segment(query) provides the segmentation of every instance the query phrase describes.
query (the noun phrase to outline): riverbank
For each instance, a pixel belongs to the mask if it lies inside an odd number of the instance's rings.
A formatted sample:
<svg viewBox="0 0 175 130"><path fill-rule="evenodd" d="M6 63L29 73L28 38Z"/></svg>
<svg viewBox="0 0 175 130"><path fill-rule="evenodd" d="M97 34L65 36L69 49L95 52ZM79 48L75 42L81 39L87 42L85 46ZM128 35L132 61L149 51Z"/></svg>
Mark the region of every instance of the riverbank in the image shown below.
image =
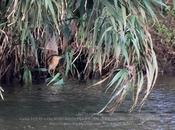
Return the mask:
<svg viewBox="0 0 175 130"><path fill-rule="evenodd" d="M157 57L159 69L159 72L163 74L175 74L175 29L174 31L175 25L175 15L173 10L168 10L170 11L165 12L166 14L159 16L158 17L159 21L158 25L157 23L152 27L151 32L152 37L154 45L154 47Z"/></svg>

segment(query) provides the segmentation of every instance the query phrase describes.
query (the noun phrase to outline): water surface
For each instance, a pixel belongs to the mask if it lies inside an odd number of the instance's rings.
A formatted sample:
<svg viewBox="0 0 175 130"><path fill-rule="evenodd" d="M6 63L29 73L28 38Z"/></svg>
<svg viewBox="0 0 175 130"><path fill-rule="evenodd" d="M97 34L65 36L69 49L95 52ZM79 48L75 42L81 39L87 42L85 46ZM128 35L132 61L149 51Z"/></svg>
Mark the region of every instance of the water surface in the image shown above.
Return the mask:
<svg viewBox="0 0 175 130"><path fill-rule="evenodd" d="M5 101L0 101L0 130L67 130L132 130L175 130L175 77L171 76L160 76L156 85L142 109L141 112L135 111L131 113L127 112L126 106L128 106L127 102L116 112L113 115L105 114L96 115L95 113L99 111L103 107L107 101L107 95L105 95L102 88L86 89L89 83L84 84L74 81L70 81L66 83L64 87L60 88L52 87L48 87L45 85L34 85L30 87L14 86L16 87L5 87Z"/></svg>

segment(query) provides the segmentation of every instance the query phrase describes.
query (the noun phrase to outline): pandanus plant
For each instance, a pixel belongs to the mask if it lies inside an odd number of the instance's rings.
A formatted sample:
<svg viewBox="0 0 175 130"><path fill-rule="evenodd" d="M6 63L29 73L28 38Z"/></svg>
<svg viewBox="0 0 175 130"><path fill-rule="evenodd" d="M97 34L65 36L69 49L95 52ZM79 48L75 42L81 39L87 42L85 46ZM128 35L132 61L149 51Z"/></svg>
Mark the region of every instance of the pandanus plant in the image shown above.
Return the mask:
<svg viewBox="0 0 175 130"><path fill-rule="evenodd" d="M6 65L5 61L4 54L14 54L15 58L15 69L17 70L21 64L25 62L26 57L29 55L34 57L37 64L39 58L37 54L37 51L41 46L44 47L47 40L52 36L57 36L58 45L63 52L65 58L66 66L65 73L66 75L70 72L78 71L75 62L82 54L86 55L86 64L83 71L85 75L90 71L89 68L93 71L98 71L101 75L104 69L108 68L108 73L106 73L106 77L100 81L100 83L110 78L106 91L111 91L111 98L105 107L100 112L106 111L110 112L114 112L116 108L123 100L128 93L133 92L133 103L131 110L138 104L142 105L152 89L156 80L158 72L158 67L155 53L153 47L152 39L149 30L150 26L157 22L155 11L155 9L165 5L162 0L77 0L73 1L69 0L1 0L0 17L0 46L2 49L0 53L1 58L0 62L2 63L0 66L1 71L0 75L3 75L3 65Z"/></svg>

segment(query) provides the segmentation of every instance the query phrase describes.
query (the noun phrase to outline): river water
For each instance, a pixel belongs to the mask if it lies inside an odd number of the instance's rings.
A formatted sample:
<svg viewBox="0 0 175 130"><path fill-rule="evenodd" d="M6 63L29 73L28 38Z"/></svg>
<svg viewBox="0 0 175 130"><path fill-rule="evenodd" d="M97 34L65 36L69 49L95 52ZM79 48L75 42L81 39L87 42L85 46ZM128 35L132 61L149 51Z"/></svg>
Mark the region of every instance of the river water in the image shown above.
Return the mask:
<svg viewBox="0 0 175 130"><path fill-rule="evenodd" d="M126 108L127 104L122 106L119 110L112 115L106 113L104 114L96 115L96 111L97 112L104 106L107 101L108 97L101 88L86 89L89 83L78 83L75 81L70 81L66 83L64 87L54 87L52 86L48 87L44 85L34 85L29 87L15 86L4 87L5 91L4 95L5 97L5 101L0 100L0 130L175 130L175 77L171 76L159 76L157 83L145 104L140 112L136 111L129 113Z"/></svg>

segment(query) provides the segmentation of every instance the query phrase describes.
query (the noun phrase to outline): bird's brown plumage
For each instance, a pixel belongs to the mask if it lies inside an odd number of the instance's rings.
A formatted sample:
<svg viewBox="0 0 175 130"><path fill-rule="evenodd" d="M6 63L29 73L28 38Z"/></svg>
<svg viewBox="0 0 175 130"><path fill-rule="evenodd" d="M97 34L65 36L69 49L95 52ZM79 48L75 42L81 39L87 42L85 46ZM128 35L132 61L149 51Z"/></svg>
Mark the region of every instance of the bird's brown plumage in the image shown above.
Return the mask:
<svg viewBox="0 0 175 130"><path fill-rule="evenodd" d="M59 56L51 56L48 60L48 72L52 75L54 75L56 67L59 65L60 59L63 57Z"/></svg>

